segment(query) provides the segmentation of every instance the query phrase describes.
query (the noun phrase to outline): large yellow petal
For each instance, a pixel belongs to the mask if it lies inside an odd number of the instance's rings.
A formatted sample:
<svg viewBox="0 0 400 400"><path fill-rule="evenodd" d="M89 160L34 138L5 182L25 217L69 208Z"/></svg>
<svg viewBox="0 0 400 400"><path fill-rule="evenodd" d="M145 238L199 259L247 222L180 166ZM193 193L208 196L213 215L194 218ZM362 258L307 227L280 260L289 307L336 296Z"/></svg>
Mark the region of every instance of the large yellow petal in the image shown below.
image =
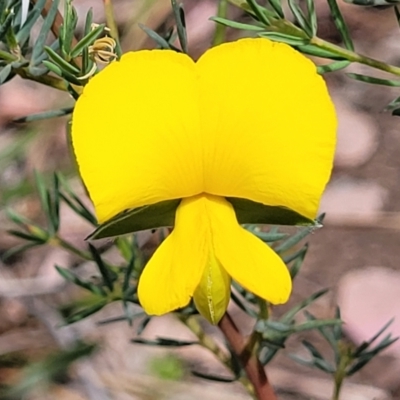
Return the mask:
<svg viewBox="0 0 400 400"><path fill-rule="evenodd" d="M280 304L286 302L291 292L291 278L288 269L279 256L263 242L240 226L237 222L234 210L231 204L223 198L207 195L207 212L212 228L212 240L215 257L232 278L244 287L262 298L274 304Z"/></svg>
<svg viewBox="0 0 400 400"><path fill-rule="evenodd" d="M266 39L246 39L212 48L201 57L197 64L200 77L201 99L201 119L205 145L204 163L205 169L205 191L220 196L245 198L268 205L287 207L309 218L315 218L321 194L329 178L332 166L335 143L336 119L334 109L323 80L317 73L313 63L287 45L274 43Z"/></svg>
<svg viewBox="0 0 400 400"><path fill-rule="evenodd" d="M123 56L121 61L113 63L91 80L76 103L72 126L72 141L80 171L95 206L98 219L102 222L112 217L123 210L156 203L165 200L191 196L202 191L203 174L202 169L202 150L199 126L198 87L195 64L188 56L171 51L152 50L129 53Z"/></svg>
<svg viewBox="0 0 400 400"><path fill-rule="evenodd" d="M177 210L174 229L159 247L146 266L139 280L138 293L140 303L147 313L153 315L160 315L185 306L188 304L202 278L209 256L208 247L209 249L210 231L208 221L204 214L205 208L196 195L196 197L183 200Z"/></svg>

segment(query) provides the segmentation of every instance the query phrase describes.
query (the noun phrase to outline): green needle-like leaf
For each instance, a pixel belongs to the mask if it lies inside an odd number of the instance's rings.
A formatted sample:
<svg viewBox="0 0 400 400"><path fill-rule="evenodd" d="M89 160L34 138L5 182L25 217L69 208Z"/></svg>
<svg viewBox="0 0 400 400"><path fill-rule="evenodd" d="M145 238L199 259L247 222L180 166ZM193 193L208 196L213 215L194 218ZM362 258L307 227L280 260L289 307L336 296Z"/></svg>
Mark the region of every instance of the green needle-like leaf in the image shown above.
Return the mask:
<svg viewBox="0 0 400 400"><path fill-rule="evenodd" d="M346 60L341 60L339 61L333 62L325 65L321 65L317 67L317 70L319 74L322 74L337 71L345 68L351 64L351 62Z"/></svg>
<svg viewBox="0 0 400 400"><path fill-rule="evenodd" d="M288 0L288 4L291 11L297 23L310 38L314 36L312 27L311 26L309 22L305 16L302 10L296 2L296 0Z"/></svg>
<svg viewBox="0 0 400 400"><path fill-rule="evenodd" d="M57 65L58 65L61 70L66 72L71 75L75 76L80 74L80 70L69 63L65 60L52 49L47 46L44 48L50 59Z"/></svg>
<svg viewBox="0 0 400 400"><path fill-rule="evenodd" d="M284 314L280 320L282 322L287 323L291 322L297 313L301 310L305 308L313 302L328 292L328 289L323 289L313 294L295 306L290 310L286 313Z"/></svg>
<svg viewBox="0 0 400 400"><path fill-rule="evenodd" d="M52 26L58 11L59 0L53 0L51 7L45 19L37 39L33 48L32 54L31 59L32 57L32 63L35 64L35 60L42 54L47 38Z"/></svg>
<svg viewBox="0 0 400 400"><path fill-rule="evenodd" d="M139 23L138 25L149 37L155 41L160 48L165 49L172 49L171 44L157 33L151 29L142 24Z"/></svg>
<svg viewBox="0 0 400 400"><path fill-rule="evenodd" d="M73 107L66 107L68 108L64 108L56 110L52 110L40 113L28 115L28 116L21 117L13 120L14 123L24 123L37 121L59 117L60 117L71 114L73 110Z"/></svg>
<svg viewBox="0 0 400 400"><path fill-rule="evenodd" d="M232 28L244 30L249 31L256 31L260 32L265 30L265 28L260 26L247 24L229 20L221 17L211 17L210 20L214 21L221 24Z"/></svg>
<svg viewBox="0 0 400 400"><path fill-rule="evenodd" d="M68 281L77 285L93 293L94 294L102 297L106 295L105 291L100 287L90 282L85 281L67 269L57 266L55 266L56 269L61 276Z"/></svg>
<svg viewBox="0 0 400 400"><path fill-rule="evenodd" d="M185 16L183 6L182 4L178 4L176 0L171 0L172 7L176 24L178 37L182 50L184 53L188 53L187 37L186 28Z"/></svg>
<svg viewBox="0 0 400 400"><path fill-rule="evenodd" d="M279 42L285 43L291 46L299 46L306 45L309 43L310 39L308 38L304 38L283 33L277 32L263 32L258 34L260 37L264 37L274 41Z"/></svg>
<svg viewBox="0 0 400 400"><path fill-rule="evenodd" d="M78 42L71 52L70 55L73 59L77 57L82 53L83 49L93 44L96 39L103 33L105 25L103 24L98 26L90 32Z"/></svg>
<svg viewBox="0 0 400 400"><path fill-rule="evenodd" d="M376 84L394 87L400 87L400 80L391 80L372 77L354 73L347 73L346 75L353 79L363 82L367 83Z"/></svg>
<svg viewBox="0 0 400 400"><path fill-rule="evenodd" d="M173 339L161 337L159 337L154 340L150 340L142 338L136 338L131 340L132 343L145 344L145 345L156 346L177 347L185 347L199 344L199 342L197 341L189 341Z"/></svg>
<svg viewBox="0 0 400 400"><path fill-rule="evenodd" d="M350 36L347 25L345 21L339 8L336 0L328 0L328 5L329 5L334 22L342 38L343 42L345 46L348 50L354 51L354 45Z"/></svg>
<svg viewBox="0 0 400 400"><path fill-rule="evenodd" d="M114 287L113 283L117 278L116 274L113 272L106 266L97 250L93 245L89 244L89 248L94 260L95 261L102 276L104 284L106 285L108 289L112 292Z"/></svg>

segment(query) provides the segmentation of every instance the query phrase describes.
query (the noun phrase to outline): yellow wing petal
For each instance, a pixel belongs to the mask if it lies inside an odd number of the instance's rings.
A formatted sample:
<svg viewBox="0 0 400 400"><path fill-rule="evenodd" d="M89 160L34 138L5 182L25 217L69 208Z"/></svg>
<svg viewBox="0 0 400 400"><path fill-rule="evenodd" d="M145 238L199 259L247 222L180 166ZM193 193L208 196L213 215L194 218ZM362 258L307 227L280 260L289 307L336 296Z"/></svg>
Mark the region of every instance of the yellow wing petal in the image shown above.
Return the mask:
<svg viewBox="0 0 400 400"><path fill-rule="evenodd" d="M198 84L194 62L188 56L171 51L152 50L129 53L123 56L121 61L113 63L93 78L85 88L75 107L72 126L72 141L80 172L95 206L98 218L101 223L126 209L155 203L165 200L185 197L200 193L203 180L201 140L199 126L198 97Z"/></svg>
<svg viewBox="0 0 400 400"><path fill-rule="evenodd" d="M287 45L274 43L266 39L245 39L232 43L224 44L207 51L197 63L200 76L201 100L201 119L205 145L204 163L205 167L205 192L221 196L245 198L268 205L287 207L309 218L315 218L321 194L329 178L332 166L335 143L336 119L334 109L323 80L317 73L313 63Z"/></svg>
<svg viewBox="0 0 400 400"><path fill-rule="evenodd" d="M222 198L213 196L207 196L209 203L207 214L211 221L213 249L216 258L231 277L244 287L262 298L276 304L286 303L291 292L291 278L286 266L277 254L259 239L241 227L237 222L234 210L231 204Z"/></svg>
<svg viewBox="0 0 400 400"><path fill-rule="evenodd" d="M177 209L174 229L159 247L146 266L139 280L138 291L139 300L142 306L148 314L160 315L169 312L187 305L199 284L207 263L208 255L208 245L210 238L210 230L208 224L208 220L204 218L204 208L196 197L183 200Z"/></svg>

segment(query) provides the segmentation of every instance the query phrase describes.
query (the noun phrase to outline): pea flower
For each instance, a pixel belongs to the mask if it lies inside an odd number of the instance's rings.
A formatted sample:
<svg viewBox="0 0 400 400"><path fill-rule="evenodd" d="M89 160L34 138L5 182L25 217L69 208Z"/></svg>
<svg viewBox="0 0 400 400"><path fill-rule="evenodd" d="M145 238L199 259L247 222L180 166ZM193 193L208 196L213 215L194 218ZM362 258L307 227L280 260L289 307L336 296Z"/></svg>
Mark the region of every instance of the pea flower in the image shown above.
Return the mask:
<svg viewBox="0 0 400 400"><path fill-rule="evenodd" d="M166 50L147 50L127 53L90 80L76 104L72 126L72 141L80 172L94 205L99 222L104 223L123 211L161 203L170 200L180 200L176 210L173 231L162 243L145 267L139 281L138 294L141 304L148 314L159 315L186 306L192 297L199 312L213 323L217 323L225 312L230 298L231 277L248 290L274 304L286 303L291 291L291 278L286 266L274 251L240 225L231 199L246 199L258 204L291 210L308 219L315 219L320 198L331 172L335 143L336 119L334 109L323 80L317 73L313 63L287 45L274 43L266 39L244 39L211 48L196 62L184 54Z"/></svg>

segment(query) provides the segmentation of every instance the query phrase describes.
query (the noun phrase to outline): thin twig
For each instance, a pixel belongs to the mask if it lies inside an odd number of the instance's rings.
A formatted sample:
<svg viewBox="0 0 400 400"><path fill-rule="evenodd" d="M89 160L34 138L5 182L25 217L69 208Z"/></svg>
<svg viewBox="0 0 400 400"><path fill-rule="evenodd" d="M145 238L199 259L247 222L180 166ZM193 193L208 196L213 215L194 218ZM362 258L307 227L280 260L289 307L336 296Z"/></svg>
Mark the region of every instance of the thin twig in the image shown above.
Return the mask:
<svg viewBox="0 0 400 400"><path fill-rule="evenodd" d="M226 313L220 322L219 327L229 343L232 349L237 356L245 370L248 377L254 387L258 400L277 400L277 398L272 387L269 382L264 368L259 361L257 355L252 352L248 345L248 341L244 337L239 331L234 322L228 313ZM250 342L252 339L250 336Z"/></svg>

